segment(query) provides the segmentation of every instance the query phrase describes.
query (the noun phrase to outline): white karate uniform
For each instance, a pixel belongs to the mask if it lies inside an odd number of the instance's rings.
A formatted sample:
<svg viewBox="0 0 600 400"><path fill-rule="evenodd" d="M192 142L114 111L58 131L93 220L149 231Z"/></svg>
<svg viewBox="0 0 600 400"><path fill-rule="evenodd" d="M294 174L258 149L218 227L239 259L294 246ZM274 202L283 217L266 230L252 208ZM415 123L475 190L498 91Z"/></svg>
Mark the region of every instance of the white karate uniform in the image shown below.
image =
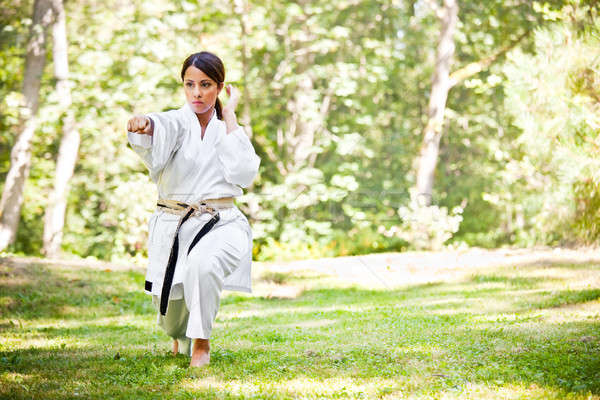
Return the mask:
<svg viewBox="0 0 600 400"><path fill-rule="evenodd" d="M201 128L195 113L187 103L180 109L148 114L154 123L154 131L152 136L128 132L128 140L133 150L141 157L158 189L159 198L176 200L190 204L209 199L241 196L243 187L249 186L257 174L260 160L247 136L241 127L227 134L224 121L219 120L214 112L201 140ZM219 211L220 220L195 246L188 256L188 248L195 235L212 216L208 213L192 217L182 224L179 233L179 250L166 316L158 315L157 322L173 337L180 340L184 345L180 352L188 352L190 338L209 338L218 309L222 289L251 292L252 233L248 221L236 206ZM145 292L153 295L153 304L159 304L163 280L175 232L180 216L166 212L158 207L149 220L147 283L151 281L151 289Z"/></svg>

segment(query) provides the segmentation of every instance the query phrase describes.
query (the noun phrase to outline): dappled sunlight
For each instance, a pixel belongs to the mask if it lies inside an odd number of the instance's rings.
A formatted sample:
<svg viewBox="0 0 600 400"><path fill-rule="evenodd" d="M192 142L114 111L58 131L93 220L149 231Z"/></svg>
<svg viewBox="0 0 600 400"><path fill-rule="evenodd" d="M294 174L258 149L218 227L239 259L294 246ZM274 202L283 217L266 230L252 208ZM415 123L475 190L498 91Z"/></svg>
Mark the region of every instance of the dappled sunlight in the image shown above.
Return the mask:
<svg viewBox="0 0 600 400"><path fill-rule="evenodd" d="M293 396L333 396L341 399L346 396L375 395L386 388L396 387L398 380L374 379L359 379L350 377L318 378L301 377L290 379L279 379L275 376L271 382L256 384L251 381L233 380L220 380L213 377L202 377L183 381L183 388L190 391L214 391L215 393L230 394L241 396L250 396L274 394Z"/></svg>
<svg viewBox="0 0 600 400"><path fill-rule="evenodd" d="M0 349L3 351L26 350L47 351L61 351L67 347L70 349L76 349L91 348L97 346L97 342L94 340L89 340L84 338L72 336L53 336L49 337L41 332L30 332L21 334L17 337L10 338L0 345Z"/></svg>
<svg viewBox="0 0 600 400"><path fill-rule="evenodd" d="M398 346L395 351L399 354L405 354L409 356L409 357L415 354L418 354L432 358L440 358L448 354L449 349L441 346L440 344L431 342L428 337L423 344L413 344L402 346Z"/></svg>
<svg viewBox="0 0 600 400"><path fill-rule="evenodd" d="M90 326L100 327L103 326L112 326L110 327L125 325L140 328L147 328L149 322L154 322L155 318L151 318L148 316L142 316L127 314L124 315L98 318L86 320L77 319L61 320L42 320L30 325L30 327L34 327L37 329L42 329L55 328L58 326L63 329L72 329Z"/></svg>
<svg viewBox="0 0 600 400"><path fill-rule="evenodd" d="M503 323L509 322L513 323L518 322L540 322L557 323L587 321L596 321L600 322L600 300L593 301L570 305L543 309L524 310L517 313L510 313L512 312L493 314L485 314L474 316L472 320L480 322Z"/></svg>
<svg viewBox="0 0 600 400"><path fill-rule="evenodd" d="M304 398L308 396L327 396L327 398L362 398L366 396L392 400L401 398L412 399L420 399L431 398L426 394L410 394L416 388L423 386L429 387L435 393L434 398L439 400L448 399L513 399L544 400L565 398L566 393L562 390L540 386L536 384L506 383L500 379L487 383L475 383L457 375L431 374L425 377L410 378L401 376L394 379L332 378L314 378L302 377L281 380L276 377L268 383L236 380L223 380L200 373L198 377L189 378L182 381L182 389L191 394L209 394L247 397L260 396L290 396ZM600 396L589 395L588 400L598 400ZM442 390L449 383L450 387Z"/></svg>
<svg viewBox="0 0 600 400"><path fill-rule="evenodd" d="M18 349L25 350L29 349L42 350L85 349L90 349L102 344L111 344L124 334L129 333L129 340L133 342L136 341L146 342L149 336L163 335L156 327L150 327L148 323L137 326L125 325L104 325L105 329L101 329L101 327L94 324L82 324L78 326L73 326L69 328L62 326L58 327L30 328L4 340L0 345L0 350L5 351ZM163 337L167 341L167 335ZM146 331L147 336L143 336Z"/></svg>
<svg viewBox="0 0 600 400"><path fill-rule="evenodd" d="M13 290L4 294L7 313L2 323L1 368L30 377L27 387L39 392L47 381L47 393L59 393L64 388L97 397L139 397L140 390L172 399L185 392L191 397L354 398L446 398L450 399L491 398L562 398L565 393L583 400L576 390L600 390L594 382L595 358L600 345L597 330L600 307L600 291L593 286L575 290L583 276L581 268L570 269L555 265L551 268L527 267L526 272L502 268L471 273L454 282L423 283L394 290L365 289L354 285L346 287L320 287L321 281L304 277L300 284L305 290L295 298L267 298L258 294L224 294L211 339L211 366L201 371L189 370L187 357L170 355L170 339L155 323L156 311L147 295L130 289L144 279L141 273L116 274L111 278L102 271L76 270L30 269L25 276L35 283L42 274L48 278L44 286L28 284L23 295ZM281 283L262 281L263 287L296 284L289 275L266 276ZM28 393L16 383L4 377L0 383L20 393ZM50 366L31 379L31 374L39 363ZM69 372L58 378L52 368ZM62 284L65 276L75 285ZM79 376L69 381L68 374ZM535 277L532 271L544 272Z"/></svg>
<svg viewBox="0 0 600 400"><path fill-rule="evenodd" d="M273 298L292 299L296 298L302 294L305 289L303 287L292 285L287 284L283 284L267 283L269 284L255 285L253 289L253 294L257 297L263 297L269 299Z"/></svg>
<svg viewBox="0 0 600 400"><path fill-rule="evenodd" d="M523 312L525 313L503 313L501 312L496 314L491 313L478 315L473 317L473 321L484 323L506 323L527 322L533 320L535 321L543 319L539 312L533 313Z"/></svg>
<svg viewBox="0 0 600 400"><path fill-rule="evenodd" d="M578 304L569 305L549 310L541 310L540 315L547 321L553 323L573 322L580 321L590 321L600 322L600 300L595 300Z"/></svg>
<svg viewBox="0 0 600 400"><path fill-rule="evenodd" d="M540 279L554 279L571 281L586 280L590 279L593 281L600 279L600 265L594 264L589 264L584 266L569 264L554 264L542 265L530 266L525 268L519 267L504 268L498 270L504 275L510 277L527 277Z"/></svg>
<svg viewBox="0 0 600 400"><path fill-rule="evenodd" d="M135 324L141 325L145 321L150 321L149 317L144 315L127 313L111 316L101 316L106 314L106 305L102 306L90 306L88 307L63 305L55 308L54 314L56 318L41 317L33 319L19 318L14 318L8 319L1 323L5 327L19 326L23 328L55 328L58 326L66 328L70 328L93 324L108 325L121 321L139 321Z"/></svg>
<svg viewBox="0 0 600 400"><path fill-rule="evenodd" d="M523 399L532 400L539 400L564 399L565 392L558 390L554 390L550 388L544 388L534 384L524 385L526 384L504 384L501 380L487 384L467 382L450 391L437 394L435 398L440 400L453 399L461 399L470 400L475 398L480 399L486 399L519 400ZM591 396L586 399L593 400L598 399L598 396Z"/></svg>
<svg viewBox="0 0 600 400"><path fill-rule="evenodd" d="M313 315L316 317L323 313L350 312L364 312L375 308L378 306L356 306L339 304L339 306L309 307L311 306L285 307L272 307L255 310L246 310L230 312L224 310L220 310L217 318L223 321L235 321L260 317L287 316L291 314L308 316Z"/></svg>
<svg viewBox="0 0 600 400"><path fill-rule="evenodd" d="M419 301L415 300L407 301L403 304L406 308L410 308L410 305L419 306L419 312L424 314L439 315L477 314L481 312L481 301L479 298L475 299L467 299L456 297L446 297L444 298L437 298L423 299ZM504 307L507 305L495 300L492 306L499 307ZM489 307L485 307L486 312L490 312Z"/></svg>
<svg viewBox="0 0 600 400"><path fill-rule="evenodd" d="M314 328L326 326L338 323L340 320L333 320L320 318L320 319L309 320L305 321L292 323L288 324L279 324L283 328Z"/></svg>
<svg viewBox="0 0 600 400"><path fill-rule="evenodd" d="M423 299L420 300L416 299L404 302L406 307L415 306L419 305L419 312L430 314L469 314L473 315L486 314L501 312L514 308L515 298L506 296L487 296L483 294L479 296L471 296L467 298L456 297Z"/></svg>
<svg viewBox="0 0 600 400"><path fill-rule="evenodd" d="M462 305L465 300L464 298L454 297L447 297L443 298L433 298L427 300L423 299L417 302L425 307L432 306L436 307L442 305L442 306L455 305Z"/></svg>

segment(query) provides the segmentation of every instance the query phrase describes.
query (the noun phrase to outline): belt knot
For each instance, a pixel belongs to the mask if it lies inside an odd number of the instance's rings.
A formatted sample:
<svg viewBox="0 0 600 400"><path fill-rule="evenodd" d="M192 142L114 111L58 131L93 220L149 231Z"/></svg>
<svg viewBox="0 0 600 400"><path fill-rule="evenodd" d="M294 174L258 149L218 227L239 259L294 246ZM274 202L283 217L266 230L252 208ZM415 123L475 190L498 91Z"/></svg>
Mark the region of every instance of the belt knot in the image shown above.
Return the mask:
<svg viewBox="0 0 600 400"><path fill-rule="evenodd" d="M186 215L190 210L194 210L189 216L196 216L207 213L214 215L220 210L223 209L232 208L234 205L232 196L227 198L211 199L203 200L197 203L190 204L176 200L166 199L159 199L157 202L157 206L169 213L181 216Z"/></svg>

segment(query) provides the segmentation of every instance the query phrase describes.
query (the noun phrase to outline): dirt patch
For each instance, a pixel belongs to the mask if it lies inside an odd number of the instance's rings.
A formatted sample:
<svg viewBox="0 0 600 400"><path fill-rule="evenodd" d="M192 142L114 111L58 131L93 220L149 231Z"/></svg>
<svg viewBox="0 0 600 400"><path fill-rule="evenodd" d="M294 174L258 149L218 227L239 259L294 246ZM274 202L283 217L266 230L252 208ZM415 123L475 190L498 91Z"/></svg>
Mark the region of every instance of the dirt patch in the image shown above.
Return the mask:
<svg viewBox="0 0 600 400"><path fill-rule="evenodd" d="M524 271L529 268L543 266L560 268L564 265L580 265L584 274L587 267L600 266L600 251L594 248L574 249L549 248L513 249L485 249L474 248L460 251L381 253L357 256L302 260L287 262L253 262L254 287L265 286L260 294L272 298L294 298L302 294L302 287L297 282L299 275L317 276L356 285L377 289L389 289L401 286L439 282L462 281L476 274L485 274L487 269L506 267ZM0 257L0 279L15 279L26 274L27 268L33 264L48 266L87 268L109 271L137 270L144 271L146 267L132 263L128 264L106 262L88 259L47 259L39 257Z"/></svg>
<svg viewBox="0 0 600 400"><path fill-rule="evenodd" d="M314 259L285 262L253 262L254 271L270 271L269 274L309 271L331 276L346 283L380 289L427 283L462 281L475 274L482 273L498 267L508 267L523 271L531 267L547 266L578 265L584 268L600 265L600 251L594 248L578 249L544 248L520 249L497 249L491 250L475 248L461 251L382 253L358 256Z"/></svg>

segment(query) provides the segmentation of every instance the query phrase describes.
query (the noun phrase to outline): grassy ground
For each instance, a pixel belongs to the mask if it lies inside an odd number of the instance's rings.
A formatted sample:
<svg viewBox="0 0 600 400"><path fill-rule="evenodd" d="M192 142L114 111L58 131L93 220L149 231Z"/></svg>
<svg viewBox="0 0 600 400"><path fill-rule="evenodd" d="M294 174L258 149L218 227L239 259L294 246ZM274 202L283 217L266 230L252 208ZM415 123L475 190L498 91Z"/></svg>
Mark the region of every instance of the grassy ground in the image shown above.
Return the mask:
<svg viewBox="0 0 600 400"><path fill-rule="evenodd" d="M476 270L464 281L407 286L392 290L368 290L309 273L264 275L278 282L304 289L297 297L288 299L268 298L258 290L253 296L225 292L211 342L211 364L208 368L189 370L186 356L170 356L168 339L155 325L155 312L148 297L142 292L143 274L139 271L117 271L58 265L0 263L0 398L21 399L33 398L212 399L284 399L288 398L325 399L600 399L600 263L557 264L550 262L539 264Z"/></svg>

